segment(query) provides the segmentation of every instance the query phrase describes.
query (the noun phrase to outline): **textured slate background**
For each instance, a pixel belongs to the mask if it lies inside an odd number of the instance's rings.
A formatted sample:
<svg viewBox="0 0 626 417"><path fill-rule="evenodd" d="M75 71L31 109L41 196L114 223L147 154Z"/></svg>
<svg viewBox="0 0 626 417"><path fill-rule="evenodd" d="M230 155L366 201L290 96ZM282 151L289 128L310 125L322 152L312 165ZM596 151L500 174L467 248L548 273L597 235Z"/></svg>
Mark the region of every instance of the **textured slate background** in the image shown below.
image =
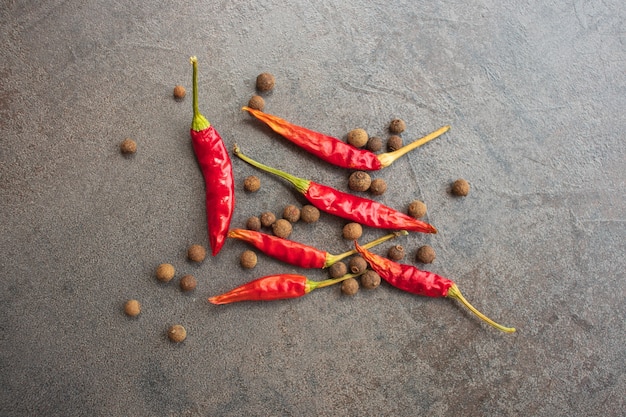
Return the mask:
<svg viewBox="0 0 626 417"><path fill-rule="evenodd" d="M0 34L3 40L0 63L0 416L132 415L136 416L225 415L434 415L617 416L626 413L625 201L626 7L622 1L339 1L247 2L128 2L47 0L41 2L5 1L0 8ZM230 147L236 142L252 157L290 172L346 190L348 172L321 162L270 132L238 109L253 95L255 75L267 70L277 77L276 89L266 97L266 111L339 138L352 128L363 127L372 135L386 135L386 125L394 116L407 120L406 142L449 123L452 131L372 176L386 179L391 189L378 200L401 210L416 197L429 204L428 220L440 230L439 235L403 237L410 263L418 246L429 242L439 256L428 269L454 279L473 305L498 322L517 327L517 334L504 335L480 322L453 300L420 298L383 286L346 298L335 288L320 290L298 300L214 307L205 298L267 273L306 272L311 279L324 279L324 271L303 271L262 257L254 270L241 270L237 259L247 245L230 240L220 254L198 266L185 261L187 245L207 244L203 196L204 184L188 139L192 100L177 102L170 96L176 83L191 88L190 54L200 59L200 107ZM279 213L286 204L305 202L287 184L234 159L238 201L232 226L242 226L247 217L269 210ZM295 224L292 238L339 254L352 246L340 237L343 221L324 215L316 225ZM157 283L152 272L161 261L177 267L177 279L166 285ZM449 183L462 176L473 185L469 196L461 200L448 195ZM196 274L200 286L191 296L180 293L175 281L186 272ZM185 325L189 338L181 345L170 344L164 333L173 322ZM137 320L125 317L121 307L127 298L139 298L145 307ZM243 177L260 175L263 189L255 195L242 192ZM126 136L136 139L139 152L127 159L117 147ZM363 242L383 233L367 228Z"/></svg>

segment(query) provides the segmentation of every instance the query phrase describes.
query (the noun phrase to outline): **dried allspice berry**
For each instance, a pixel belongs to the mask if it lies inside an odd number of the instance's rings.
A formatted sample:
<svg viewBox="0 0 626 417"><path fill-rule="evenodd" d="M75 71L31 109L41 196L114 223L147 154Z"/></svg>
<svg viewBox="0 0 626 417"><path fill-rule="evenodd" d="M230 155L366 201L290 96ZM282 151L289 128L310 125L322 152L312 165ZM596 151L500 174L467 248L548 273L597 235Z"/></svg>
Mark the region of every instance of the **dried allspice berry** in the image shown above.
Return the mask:
<svg viewBox="0 0 626 417"><path fill-rule="evenodd" d="M367 191L370 187L372 180L370 176L367 172L363 171L357 171L350 174L348 186L351 190L356 191Z"/></svg>
<svg viewBox="0 0 626 417"><path fill-rule="evenodd" d="M359 239L362 235L363 231L362 227L360 224L355 222L352 222L345 225L342 232L344 239L351 240L355 240Z"/></svg>
<svg viewBox="0 0 626 417"><path fill-rule="evenodd" d="M257 95L253 95L250 99L248 103L248 107L261 111L263 111L265 105L265 101L262 96Z"/></svg>
<svg viewBox="0 0 626 417"><path fill-rule="evenodd" d="M364 147L367 143L369 138L367 133L364 129L360 128L356 128L348 132L347 137L347 142L353 146L359 148Z"/></svg>
<svg viewBox="0 0 626 417"><path fill-rule="evenodd" d="M257 176L251 175L244 179L244 190L250 192L255 192L259 190L261 185L260 180Z"/></svg>
<svg viewBox="0 0 626 417"><path fill-rule="evenodd" d="M246 225L246 229L254 231L259 231L261 228L261 221L259 217L255 216L251 216L251 217L247 219Z"/></svg>
<svg viewBox="0 0 626 417"><path fill-rule="evenodd" d="M347 274L348 270L347 265L343 262L340 261L335 263L329 268L329 274L331 278L338 278L346 274Z"/></svg>
<svg viewBox="0 0 626 417"><path fill-rule="evenodd" d="M318 221L320 217L320 212L318 208L312 205L306 205L302 207L301 212L301 219L306 223L313 223Z"/></svg>
<svg viewBox="0 0 626 417"><path fill-rule="evenodd" d="M292 223L295 223L299 221L301 217L301 211L297 206L293 205L289 205L284 208L283 213L283 218L288 221Z"/></svg>
<svg viewBox="0 0 626 417"><path fill-rule="evenodd" d="M392 260L394 261L398 261L404 258L405 254L405 250L403 246L401 245L394 245L388 250L387 257Z"/></svg>
<svg viewBox="0 0 626 417"><path fill-rule="evenodd" d="M359 288L359 284L357 280L354 278L348 278L342 282L341 289L342 292L346 295L353 295L357 293Z"/></svg>
<svg viewBox="0 0 626 417"><path fill-rule="evenodd" d="M190 261L197 262L203 262L206 256L206 251L205 249L202 245L196 244L189 246L187 253L187 256Z"/></svg>
<svg viewBox="0 0 626 417"><path fill-rule="evenodd" d="M387 185L384 179L380 178L377 178L372 180L369 190L370 193L377 196L381 195L385 193L387 189Z"/></svg>
<svg viewBox="0 0 626 417"><path fill-rule="evenodd" d="M257 263L257 257L256 253L251 250L245 250L242 254L240 258L240 263L243 268L250 269L255 267Z"/></svg>
<svg viewBox="0 0 626 417"><path fill-rule="evenodd" d="M135 153L137 149L137 145L135 141L129 138L128 138L121 142L120 147L120 151L124 154L133 154Z"/></svg>
<svg viewBox="0 0 626 417"><path fill-rule="evenodd" d="M269 91L273 89L275 84L275 77L271 73L265 72L258 75L256 81L256 86L257 90L261 92L265 92Z"/></svg>
<svg viewBox="0 0 626 417"><path fill-rule="evenodd" d="M374 136L370 138L369 138L367 143L366 145L366 149L372 152L377 152L381 150L383 145L382 137Z"/></svg>
<svg viewBox="0 0 626 417"><path fill-rule="evenodd" d="M284 219L277 219L272 225L273 234L276 236L287 239L286 238L290 235L292 231L292 225L288 220Z"/></svg>
<svg viewBox="0 0 626 417"><path fill-rule="evenodd" d="M434 249L431 246L427 245L422 245L417 251L416 256L416 260L421 263L427 264L431 263L435 260L436 256Z"/></svg>
<svg viewBox="0 0 626 417"><path fill-rule="evenodd" d="M355 256L350 259L350 260L348 264L348 269L349 267L350 272L355 274L360 273L366 270L368 265L367 261L361 256Z"/></svg>
<svg viewBox="0 0 626 417"><path fill-rule="evenodd" d="M451 192L456 196L467 196L469 192L470 188L470 187L469 183L464 179L460 178L453 182L453 183L451 187Z"/></svg>
<svg viewBox="0 0 626 417"><path fill-rule="evenodd" d="M261 214L260 218L261 224L264 227L269 227L273 225L276 221L276 217L274 213L268 211Z"/></svg>
<svg viewBox="0 0 626 417"><path fill-rule="evenodd" d="M406 123L401 119L395 118L390 122L389 127L389 131L393 134L399 134L406 130Z"/></svg>
<svg viewBox="0 0 626 417"><path fill-rule="evenodd" d="M414 200L409 204L408 209L408 214L412 217L418 219L424 217L427 211L427 207L425 203L419 200Z"/></svg>
<svg viewBox="0 0 626 417"><path fill-rule="evenodd" d="M379 274L372 270L367 270L360 278L362 286L367 289L373 289L379 286L381 282L381 278Z"/></svg>
<svg viewBox="0 0 626 417"><path fill-rule="evenodd" d="M388 138L387 145L387 147L388 151L392 152L399 149L403 146L403 141L401 137L396 135L393 135Z"/></svg>

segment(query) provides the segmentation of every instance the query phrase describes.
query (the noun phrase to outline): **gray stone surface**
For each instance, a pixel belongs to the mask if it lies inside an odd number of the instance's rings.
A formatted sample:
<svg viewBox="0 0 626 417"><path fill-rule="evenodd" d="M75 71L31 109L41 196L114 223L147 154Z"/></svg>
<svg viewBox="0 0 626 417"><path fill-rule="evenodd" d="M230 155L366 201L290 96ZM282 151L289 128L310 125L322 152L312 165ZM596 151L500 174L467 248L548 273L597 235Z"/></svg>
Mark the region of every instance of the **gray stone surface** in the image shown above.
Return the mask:
<svg viewBox="0 0 626 417"><path fill-rule="evenodd" d="M625 253L626 9L623 1L379 1L207 2L5 1L0 8L0 210L0 416L191 416L244 415L617 416L626 414ZM416 197L428 203L428 219L441 233L402 237L411 264L417 247L427 242L437 250L437 260L426 268L455 280L468 299L488 316L519 331L509 336L484 324L453 300L411 296L386 285L346 298L337 287L321 289L297 300L212 307L205 299L261 275L283 272L306 273L312 280L324 279L325 271L305 271L262 257L254 270L242 270L237 261L246 244L229 240L219 255L195 266L185 260L186 247L194 242L207 245L203 182L190 145L191 100L173 101L172 88L181 83L191 92L190 54L200 59L200 107L231 148L236 141L250 157L345 191L349 172L316 160L239 111L253 93L255 76L266 70L276 75L276 89L266 96L267 111L307 127L340 137L356 126L386 137L386 124L395 116L407 121L406 142L448 123L450 132L372 176L386 179L390 188L379 200L402 211ZM247 217L305 201L284 182L233 159L238 199L232 226L242 226ZM292 238L339 254L352 246L340 237L343 221L324 214L316 225L295 224ZM160 285L152 275L159 262L170 262L178 269L175 281ZM448 193L449 183L460 176L471 182L471 195L459 200ZM168 342L164 332L174 322L187 327L188 339L178 346ZM141 299L144 312L135 320L124 316L121 306L128 297ZM181 294L176 281L185 273L195 274L200 282L194 294ZM241 182L252 173L262 178L262 190L246 195ZM126 136L138 141L138 153L124 158L117 147ZM380 230L366 229L363 241L382 235ZM374 250L384 255L390 243Z"/></svg>

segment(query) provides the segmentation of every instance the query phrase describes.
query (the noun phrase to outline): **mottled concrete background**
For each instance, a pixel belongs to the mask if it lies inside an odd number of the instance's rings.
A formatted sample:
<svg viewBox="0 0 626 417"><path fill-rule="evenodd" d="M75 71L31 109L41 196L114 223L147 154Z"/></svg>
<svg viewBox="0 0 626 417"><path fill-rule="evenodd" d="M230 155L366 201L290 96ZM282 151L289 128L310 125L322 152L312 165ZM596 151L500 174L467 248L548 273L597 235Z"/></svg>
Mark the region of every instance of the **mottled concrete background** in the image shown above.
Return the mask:
<svg viewBox="0 0 626 417"><path fill-rule="evenodd" d="M624 1L361 1L223 2L7 0L0 7L0 216L0 416L409 416L618 416L626 414L625 255L626 7ZM450 132L372 176L386 180L390 188L379 200L402 211L416 197L428 203L427 220L439 229L439 235L411 235L401 239L410 264L419 245L432 244L439 257L426 268L455 280L471 302L491 318L519 329L510 336L487 326L453 300L416 297L385 285L347 298L336 287L321 289L299 300L212 306L205 299L256 277L279 272L307 273L312 280L324 279L325 271L304 271L261 256L254 270L243 270L237 261L246 244L229 240L220 255L196 266L185 260L186 248L193 243L207 244L203 181L190 145L191 100L173 101L172 90L177 83L191 89L190 55L200 60L200 107L231 148L236 141L248 155L287 171L346 190L349 172L318 161L239 111L254 92L255 75L267 70L277 77L275 90L266 96L266 111L339 138L356 126L386 138L386 124L395 116L406 120L405 142L450 123ZM305 202L288 184L233 159L238 199L232 226L243 226L247 217ZM343 221L324 214L316 225L295 224L292 238L338 254L352 246L340 237ZM174 264L178 276L169 284L159 284L152 273L161 261ZM471 194L462 200L449 195L449 184L460 176L471 182ZM188 339L177 346L166 340L166 328L176 322L187 327ZM198 289L188 296L180 292L176 281L188 272L198 277ZM134 320L123 315L122 304L130 297L143 302L143 313ZM261 192L245 194L242 180L253 173L262 178ZM137 140L138 152L129 158L120 154L118 144L127 136ZM362 242L383 235L380 230L366 229ZM384 255L391 242L374 250Z"/></svg>

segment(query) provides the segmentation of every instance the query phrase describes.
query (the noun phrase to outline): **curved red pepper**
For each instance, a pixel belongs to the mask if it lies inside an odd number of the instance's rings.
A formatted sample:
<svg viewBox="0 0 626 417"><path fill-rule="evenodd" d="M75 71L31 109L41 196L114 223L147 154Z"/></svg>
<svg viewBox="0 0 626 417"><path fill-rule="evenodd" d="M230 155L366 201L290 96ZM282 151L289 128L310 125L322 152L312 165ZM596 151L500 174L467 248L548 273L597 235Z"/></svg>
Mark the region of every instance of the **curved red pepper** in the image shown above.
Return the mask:
<svg viewBox="0 0 626 417"><path fill-rule="evenodd" d="M357 170L379 170L388 166L401 156L448 131L451 126L445 126L426 136L410 143L395 151L377 155L369 150L357 148L336 138L295 125L277 116L244 106L242 109L268 125L272 130L309 152L331 164L345 168Z"/></svg>
<svg viewBox="0 0 626 417"><path fill-rule="evenodd" d="M279 274L266 276L249 282L223 294L209 298L208 301L214 304L225 304L243 301L269 301L282 299L297 298L305 295L315 289L332 285L353 277L359 276L361 274L348 274L338 278L319 281L312 281L303 275L293 274Z"/></svg>
<svg viewBox="0 0 626 417"><path fill-rule="evenodd" d="M358 252L383 279L393 286L397 288L414 294L432 297L445 297L454 298L458 300L481 319L492 326L504 332L510 333L515 332L515 328L505 327L495 322L484 315L471 305L463 296L457 286L452 280L430 272L421 270L411 265L400 264L375 254L358 245L355 240L355 247Z"/></svg>
<svg viewBox="0 0 626 417"><path fill-rule="evenodd" d="M206 206L208 234L213 256L218 254L225 242L235 206L234 181L232 166L229 154L220 135L200 113L198 109L197 58L192 57L191 62L193 66L193 108L194 114L190 134L195 155L204 177L206 192L205 200Z"/></svg>
<svg viewBox="0 0 626 417"><path fill-rule="evenodd" d="M250 230L240 229L233 229L228 234L229 237L239 239L249 243L267 255L286 263L305 268L326 268L343 259L356 253L356 249L337 255L332 255L325 251L304 244L274 236ZM403 231L386 235L363 246L369 248L401 235L407 234L407 231Z"/></svg>
<svg viewBox="0 0 626 417"><path fill-rule="evenodd" d="M414 218L376 201L357 196L337 190L331 187L300 178L258 162L242 154L239 148L235 145L234 153L241 159L258 168L286 179L316 207L321 210L340 217L368 226L376 228L406 230L427 233L437 233L436 227Z"/></svg>

